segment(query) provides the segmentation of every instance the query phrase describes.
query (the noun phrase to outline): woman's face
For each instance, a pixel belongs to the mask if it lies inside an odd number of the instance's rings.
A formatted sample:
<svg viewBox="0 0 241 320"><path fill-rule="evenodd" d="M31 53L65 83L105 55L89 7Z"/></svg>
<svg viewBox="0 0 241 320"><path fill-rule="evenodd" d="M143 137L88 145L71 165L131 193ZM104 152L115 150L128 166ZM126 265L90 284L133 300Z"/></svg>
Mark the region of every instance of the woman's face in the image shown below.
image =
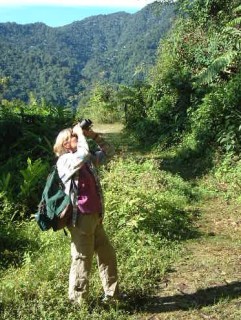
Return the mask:
<svg viewBox="0 0 241 320"><path fill-rule="evenodd" d="M73 153L74 152L77 150L77 141L78 143L77 135L72 134L69 140L65 141L63 144L64 148L68 151Z"/></svg>

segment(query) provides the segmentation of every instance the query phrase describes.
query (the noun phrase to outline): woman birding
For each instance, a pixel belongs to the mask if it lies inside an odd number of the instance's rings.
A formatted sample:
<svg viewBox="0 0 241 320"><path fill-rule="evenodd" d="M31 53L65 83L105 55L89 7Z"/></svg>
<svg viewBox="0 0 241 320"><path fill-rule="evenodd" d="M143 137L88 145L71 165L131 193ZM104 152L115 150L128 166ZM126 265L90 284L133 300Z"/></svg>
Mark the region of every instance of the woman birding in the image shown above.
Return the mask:
<svg viewBox="0 0 241 320"><path fill-rule="evenodd" d="M109 300L118 296L118 285L116 255L114 250L106 234L102 223L104 212L103 198L100 185L99 180L96 174L95 167L104 163L106 159L113 154L113 148L98 134L91 129L82 129L81 125L77 124L73 128L64 129L58 135L54 147L54 152L58 156L57 165L58 174L64 184L66 193L70 194L72 179L77 187L76 200L73 206L74 217L72 222L68 226L71 236L71 254L72 260L69 277L69 299L73 302L80 304L88 299L89 283L89 277L94 253L96 253L99 272L105 295L104 300ZM92 139L96 142L100 149L94 153L90 153L88 144L86 138Z"/></svg>

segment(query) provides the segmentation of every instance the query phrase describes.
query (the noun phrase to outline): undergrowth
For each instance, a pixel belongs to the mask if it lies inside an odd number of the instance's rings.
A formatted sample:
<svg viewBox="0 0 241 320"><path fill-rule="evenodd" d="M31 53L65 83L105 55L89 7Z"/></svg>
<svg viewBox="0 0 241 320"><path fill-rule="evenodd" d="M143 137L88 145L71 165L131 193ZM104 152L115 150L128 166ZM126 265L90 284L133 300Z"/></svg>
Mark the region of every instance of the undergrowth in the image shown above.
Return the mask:
<svg viewBox="0 0 241 320"><path fill-rule="evenodd" d="M122 303L106 309L100 303L100 298L102 291L96 264L94 262L90 288L90 303L88 308L79 308L69 303L67 294L70 259L70 239L61 232L43 232L39 230L35 221L31 220L20 222L11 221L13 206L9 203L5 203L1 215L1 240L4 244L1 248L1 255L0 274L2 279L0 286L0 297L1 319L49 319L129 319L134 318L142 299L148 299L157 287L172 263L179 257L181 251L180 240L195 236L191 223L196 214L189 209L193 199L199 195L188 183L178 176L160 170L155 159L139 160L133 156L127 159L119 158L114 159L101 173L106 202L105 227L117 252L120 283L120 290L126 294L126 300Z"/></svg>
<svg viewBox="0 0 241 320"><path fill-rule="evenodd" d="M241 188L241 160L239 156L235 155L231 152L223 156L219 159L217 159L217 162L209 174L203 176L200 182L200 187L205 189L207 194L211 196L219 196L227 201L231 200L241 204L241 198L240 194Z"/></svg>

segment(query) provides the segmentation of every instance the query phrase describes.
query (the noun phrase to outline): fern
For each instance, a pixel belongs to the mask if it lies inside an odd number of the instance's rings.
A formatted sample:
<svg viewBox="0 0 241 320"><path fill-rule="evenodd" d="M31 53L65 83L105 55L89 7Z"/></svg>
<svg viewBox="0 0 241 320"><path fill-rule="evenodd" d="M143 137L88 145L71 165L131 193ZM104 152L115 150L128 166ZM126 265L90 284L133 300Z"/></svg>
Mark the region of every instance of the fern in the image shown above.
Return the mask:
<svg viewBox="0 0 241 320"><path fill-rule="evenodd" d="M234 60L238 53L238 51L230 50L217 58L211 63L209 67L205 69L198 75L196 83L199 84L209 84L218 76L220 72L225 70ZM241 17L239 16L233 19L226 24L228 25L224 28L224 32L232 37L233 37L235 43L235 37L238 36L238 38L234 47L239 48L239 44L241 33L237 26L241 25ZM237 6L233 11L234 14L240 12L241 10L241 6Z"/></svg>
<svg viewBox="0 0 241 320"><path fill-rule="evenodd" d="M224 29L229 32L230 32L234 35L236 35L240 36L241 34L240 28L241 22L241 16L238 16L241 12L241 5L237 7L233 10L234 15L235 14L237 14L237 16L233 19L229 22L227 24L227 28Z"/></svg>
<svg viewBox="0 0 241 320"><path fill-rule="evenodd" d="M236 51L232 51L230 50L221 56L215 59L209 67L204 70L198 75L196 83L199 84L208 84L212 82L219 74L220 72L225 70L232 62L237 53Z"/></svg>
<svg viewBox="0 0 241 320"><path fill-rule="evenodd" d="M236 13L241 12L241 5L240 5L234 9L233 12Z"/></svg>
<svg viewBox="0 0 241 320"><path fill-rule="evenodd" d="M230 27L226 27L224 30L225 32L230 34L231 35L235 37L236 36L240 37L241 35L241 31L236 28L229 26ZM240 42L240 39L239 40Z"/></svg>
<svg viewBox="0 0 241 320"><path fill-rule="evenodd" d="M234 26L232 27L238 26L241 22L241 17L237 17L235 18L226 25L230 26Z"/></svg>

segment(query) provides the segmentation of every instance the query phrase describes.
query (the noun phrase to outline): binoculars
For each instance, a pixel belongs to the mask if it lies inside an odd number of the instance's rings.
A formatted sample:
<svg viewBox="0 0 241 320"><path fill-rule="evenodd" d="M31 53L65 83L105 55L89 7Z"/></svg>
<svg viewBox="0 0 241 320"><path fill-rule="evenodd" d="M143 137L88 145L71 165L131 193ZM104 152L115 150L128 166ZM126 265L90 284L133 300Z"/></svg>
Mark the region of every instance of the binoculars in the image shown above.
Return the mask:
<svg viewBox="0 0 241 320"><path fill-rule="evenodd" d="M92 125L92 121L89 119L84 119L80 121L79 120L80 127L85 130L89 130Z"/></svg>

